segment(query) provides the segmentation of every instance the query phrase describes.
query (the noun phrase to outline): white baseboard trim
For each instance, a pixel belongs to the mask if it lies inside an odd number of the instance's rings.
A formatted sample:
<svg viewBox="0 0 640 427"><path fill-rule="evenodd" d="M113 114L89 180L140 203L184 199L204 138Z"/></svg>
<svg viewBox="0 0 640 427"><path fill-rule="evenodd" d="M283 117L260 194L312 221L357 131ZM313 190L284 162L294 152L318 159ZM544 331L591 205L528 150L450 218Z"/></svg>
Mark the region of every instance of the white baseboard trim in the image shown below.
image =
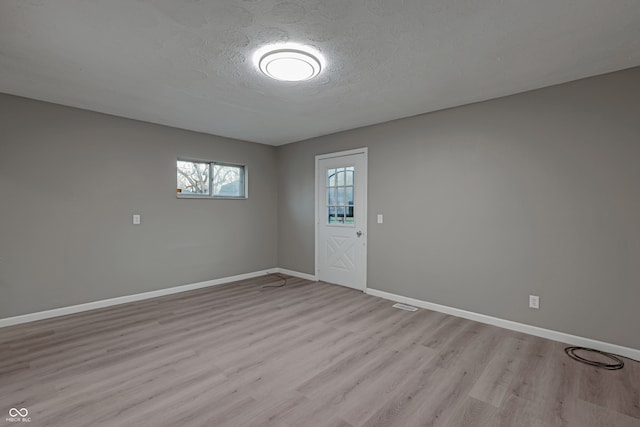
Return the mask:
<svg viewBox="0 0 640 427"><path fill-rule="evenodd" d="M102 300L33 313L0 319L0 328L40 320L72 314L106 307L163 296L188 291L219 285L231 282L253 278L273 273L280 272L278 268L264 270L222 278L152 291Z"/></svg>
<svg viewBox="0 0 640 427"><path fill-rule="evenodd" d="M507 320L398 295L383 291L367 288L364 292L370 295L423 308L504 328L578 346L588 347L628 357L640 361L640 350L551 330ZM317 281L316 276L282 268L273 268L264 270L206 281L147 292L108 299L33 313L0 319L0 328L30 322L72 314L147 299L239 281L274 273L280 273L313 281Z"/></svg>
<svg viewBox="0 0 640 427"><path fill-rule="evenodd" d="M299 272L282 268L275 268L276 272L279 273L288 275L308 280L313 281L317 281L317 277L314 275Z"/></svg>
<svg viewBox="0 0 640 427"><path fill-rule="evenodd" d="M636 360L640 360L640 350L569 334L503 319L433 303L425 301L398 295L383 291L367 288L364 293L381 298L443 313L520 332L572 345L591 348L606 352L623 356Z"/></svg>

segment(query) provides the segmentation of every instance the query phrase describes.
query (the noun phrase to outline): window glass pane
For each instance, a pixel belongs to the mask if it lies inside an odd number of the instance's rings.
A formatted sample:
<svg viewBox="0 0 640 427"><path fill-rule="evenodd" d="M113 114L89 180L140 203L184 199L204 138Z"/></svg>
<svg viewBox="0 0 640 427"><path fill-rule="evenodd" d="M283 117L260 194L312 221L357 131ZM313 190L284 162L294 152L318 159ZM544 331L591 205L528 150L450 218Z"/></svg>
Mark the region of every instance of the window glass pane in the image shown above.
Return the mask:
<svg viewBox="0 0 640 427"><path fill-rule="evenodd" d="M334 207L329 207L328 210L328 222L329 224L333 224L337 222L336 217L336 208Z"/></svg>
<svg viewBox="0 0 640 427"><path fill-rule="evenodd" d="M328 186L331 187L336 185L335 169L329 169L327 172L328 182Z"/></svg>
<svg viewBox="0 0 640 427"><path fill-rule="evenodd" d="M337 184L338 186L346 184L345 183L345 169L343 168L339 168L336 170Z"/></svg>
<svg viewBox="0 0 640 427"><path fill-rule="evenodd" d="M327 190L328 196L328 200L327 198L328 203L326 204L331 205L336 205L336 188L328 188Z"/></svg>
<svg viewBox="0 0 640 427"><path fill-rule="evenodd" d="M242 166L218 164L213 164L213 195L217 197L244 197L245 186L244 183L244 167Z"/></svg>
<svg viewBox="0 0 640 427"><path fill-rule="evenodd" d="M354 187L346 187L346 204L349 205L353 205L354 203Z"/></svg>
<svg viewBox="0 0 640 427"><path fill-rule="evenodd" d="M209 180L209 163L203 163L177 160L177 190L178 194L203 195L210 195Z"/></svg>
<svg viewBox="0 0 640 427"><path fill-rule="evenodd" d="M347 167L346 170L346 185L354 185L354 167Z"/></svg>
<svg viewBox="0 0 640 427"><path fill-rule="evenodd" d="M337 199L337 205L344 205L345 203L345 188L343 187L338 187L337 190L337 196L336 201Z"/></svg>
<svg viewBox="0 0 640 427"><path fill-rule="evenodd" d="M340 215L339 209L341 208L337 207L333 207L332 213L333 213L331 224L338 224L339 222L339 213Z"/></svg>
<svg viewBox="0 0 640 427"><path fill-rule="evenodd" d="M354 224L354 206L347 206L346 209L346 218L345 222L348 224Z"/></svg>

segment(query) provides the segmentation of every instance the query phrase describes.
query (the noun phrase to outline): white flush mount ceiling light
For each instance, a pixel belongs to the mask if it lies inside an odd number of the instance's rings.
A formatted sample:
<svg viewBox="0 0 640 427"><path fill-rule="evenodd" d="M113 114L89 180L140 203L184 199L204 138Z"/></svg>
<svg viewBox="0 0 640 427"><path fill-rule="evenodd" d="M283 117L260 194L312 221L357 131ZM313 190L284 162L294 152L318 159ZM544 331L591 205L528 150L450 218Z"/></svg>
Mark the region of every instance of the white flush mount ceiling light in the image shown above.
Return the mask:
<svg viewBox="0 0 640 427"><path fill-rule="evenodd" d="M271 47L268 49L262 49L256 54L257 64L260 70L267 76L277 80L293 82L309 80L317 76L322 71L322 63L319 54L315 54L307 48L291 47Z"/></svg>

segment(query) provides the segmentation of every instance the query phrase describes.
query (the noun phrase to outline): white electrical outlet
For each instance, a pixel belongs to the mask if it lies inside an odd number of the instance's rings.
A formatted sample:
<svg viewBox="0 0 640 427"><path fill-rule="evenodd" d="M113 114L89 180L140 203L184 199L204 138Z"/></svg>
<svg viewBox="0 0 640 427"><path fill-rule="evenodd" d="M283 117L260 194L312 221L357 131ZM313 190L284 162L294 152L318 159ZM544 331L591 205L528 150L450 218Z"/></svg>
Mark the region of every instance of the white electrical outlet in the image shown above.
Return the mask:
<svg viewBox="0 0 640 427"><path fill-rule="evenodd" d="M534 309L538 309L540 308L539 303L539 296L533 295L529 295L529 307Z"/></svg>
<svg viewBox="0 0 640 427"><path fill-rule="evenodd" d="M133 224L135 225L139 225L141 222L141 215L137 214L134 214L133 217Z"/></svg>
<svg viewBox="0 0 640 427"><path fill-rule="evenodd" d="M377 217L377 222L378 224L382 224L383 222L383 216L382 214L378 214Z"/></svg>

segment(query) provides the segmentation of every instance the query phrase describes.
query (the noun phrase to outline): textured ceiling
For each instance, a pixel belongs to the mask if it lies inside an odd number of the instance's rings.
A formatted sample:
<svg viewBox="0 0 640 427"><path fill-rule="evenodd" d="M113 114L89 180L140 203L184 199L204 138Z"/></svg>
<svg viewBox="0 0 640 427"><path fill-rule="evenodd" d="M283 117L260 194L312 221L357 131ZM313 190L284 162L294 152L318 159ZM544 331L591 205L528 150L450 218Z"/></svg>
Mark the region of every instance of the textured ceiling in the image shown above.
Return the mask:
<svg viewBox="0 0 640 427"><path fill-rule="evenodd" d="M1 0L0 5L0 92L8 93L171 126L274 145L519 92L607 72L640 65L640 0L274 0ZM251 56L258 47L275 42L295 42L315 46L327 59L326 69L315 80L302 83L286 83L268 80L255 67Z"/></svg>

